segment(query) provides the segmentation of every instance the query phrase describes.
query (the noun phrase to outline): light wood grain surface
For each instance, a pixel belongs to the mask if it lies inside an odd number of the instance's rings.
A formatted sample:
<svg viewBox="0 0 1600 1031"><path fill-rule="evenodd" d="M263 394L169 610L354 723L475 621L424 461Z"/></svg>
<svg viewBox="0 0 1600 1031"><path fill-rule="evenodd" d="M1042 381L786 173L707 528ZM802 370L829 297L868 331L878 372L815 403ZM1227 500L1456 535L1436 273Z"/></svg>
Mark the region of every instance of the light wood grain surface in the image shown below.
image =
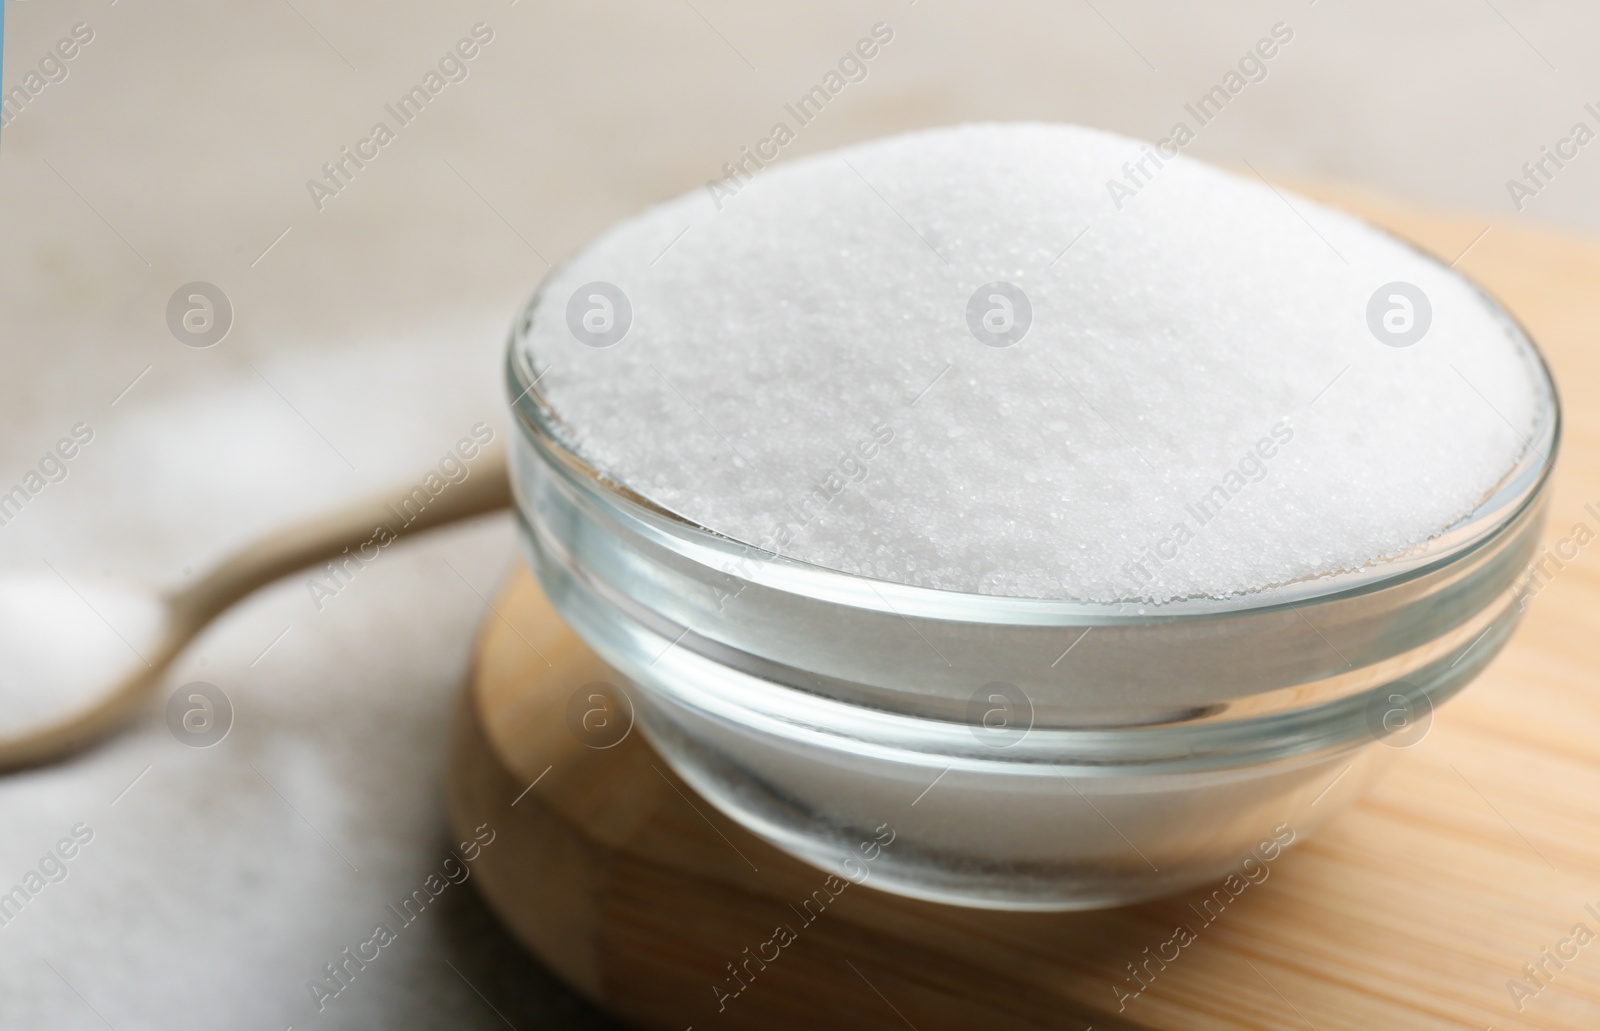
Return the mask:
<svg viewBox="0 0 1600 1031"><path fill-rule="evenodd" d="M1578 1029L1600 1025L1600 562L1584 550L1541 590L1511 643L1478 682L1436 714L1429 735L1397 756L1387 776L1352 809L1272 864L1270 875L1205 922L1189 896L1113 911L1079 914L1008 914L940 907L851 886L809 925L794 910L826 877L755 839L683 786L637 732L609 750L586 747L566 728L565 703L581 684L616 679L560 625L525 569L512 575L485 626L456 741L452 806L462 828L491 820L509 841L484 857L479 885L518 938L580 991L623 1018L645 1028L913 1028L1194 1029ZM1599 399L1600 247L1548 232L1405 208L1375 198L1311 187L1458 264L1509 307L1545 349L1565 404L1565 436L1546 538L1551 542L1600 523L1583 505L1600 502ZM793 927L798 937L730 1000L729 968L771 938L778 924ZM1171 962L1146 966L1148 987L1129 1000L1128 964L1143 964L1182 924L1195 936ZM1575 940L1578 923L1598 937Z"/></svg>

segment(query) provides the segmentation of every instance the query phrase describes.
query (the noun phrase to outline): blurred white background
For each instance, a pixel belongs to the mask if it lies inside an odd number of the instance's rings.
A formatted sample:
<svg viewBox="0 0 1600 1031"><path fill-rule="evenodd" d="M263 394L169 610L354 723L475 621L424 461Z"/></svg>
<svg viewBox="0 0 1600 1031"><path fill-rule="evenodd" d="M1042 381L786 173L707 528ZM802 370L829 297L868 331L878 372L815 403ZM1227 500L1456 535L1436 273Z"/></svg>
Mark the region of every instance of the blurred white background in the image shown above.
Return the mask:
<svg viewBox="0 0 1600 1031"><path fill-rule="evenodd" d="M1271 0L1186 4L1113 0L739 4L724 0L390 2L8 0L0 87L11 91L79 24L94 36L0 133L0 490L9 489L73 423L90 422L96 440L0 534L0 570L129 575L175 584L252 535L339 498L417 477L477 420L503 427L499 350L514 307L549 267L619 217L717 177L879 21L895 39L784 153L788 158L907 128L983 119L1061 119L1157 139L1279 21L1295 36L1186 152L1283 176L1347 181L1428 205L1477 210L1486 224L1531 217L1584 233L1600 229L1600 146L1585 147L1519 215L1505 184L1600 104L1600 8L1570 0ZM0 1027L134 1029L604 1026L519 955L471 895L456 888L321 1014L305 985L436 868L448 849L441 788L446 730L483 602L513 555L509 521L500 518L393 551L319 612L297 578L246 604L196 643L160 693L201 678L228 692L239 714L230 738L205 752L175 742L156 703L132 733L63 766L0 780L0 888L22 877L70 826L86 821L97 833L68 876L0 930ZM319 211L305 184L360 139L480 21L495 33L468 68ZM191 280L217 284L236 309L228 338L207 350L185 346L167 329L167 298Z"/></svg>

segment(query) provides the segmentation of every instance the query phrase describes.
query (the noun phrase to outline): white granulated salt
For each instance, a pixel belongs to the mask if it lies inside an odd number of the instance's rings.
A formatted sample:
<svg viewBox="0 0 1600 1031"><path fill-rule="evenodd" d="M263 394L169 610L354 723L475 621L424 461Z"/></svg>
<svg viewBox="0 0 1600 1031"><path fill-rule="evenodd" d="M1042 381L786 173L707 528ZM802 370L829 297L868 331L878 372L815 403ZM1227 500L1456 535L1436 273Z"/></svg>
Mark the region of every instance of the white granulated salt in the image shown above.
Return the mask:
<svg viewBox="0 0 1600 1031"><path fill-rule="evenodd" d="M76 585L55 574L33 575L9 571L0 575L0 738L18 735L64 718L101 700L110 690L143 671L161 645L168 628L166 608L154 593L129 586L96 583L85 577Z"/></svg>
<svg viewBox="0 0 1600 1031"><path fill-rule="evenodd" d="M652 209L604 234L550 279L525 342L547 401L568 429L570 445L619 482L714 532L803 561L895 582L959 591L1104 602L1229 596L1374 563L1420 546L1475 508L1519 460L1547 396L1537 357L1505 319L1462 278L1357 220L1266 185L1114 135L1068 125L983 125L914 133L760 170L736 189L700 190Z"/></svg>

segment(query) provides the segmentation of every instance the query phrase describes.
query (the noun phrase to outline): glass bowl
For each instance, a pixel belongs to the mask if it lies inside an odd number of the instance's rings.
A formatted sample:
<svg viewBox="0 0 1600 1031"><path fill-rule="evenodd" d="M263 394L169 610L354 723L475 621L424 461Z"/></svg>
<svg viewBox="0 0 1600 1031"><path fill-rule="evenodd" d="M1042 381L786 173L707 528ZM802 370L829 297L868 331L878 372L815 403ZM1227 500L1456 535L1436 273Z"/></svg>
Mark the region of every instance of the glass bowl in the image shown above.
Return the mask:
<svg viewBox="0 0 1600 1031"><path fill-rule="evenodd" d="M1559 404L1546 369L1541 422L1522 460L1474 513L1413 554L1371 568L1222 600L1110 605L958 593L869 579L776 556L696 525L607 479L564 442L571 439L538 390L524 340L540 297L536 292L513 327L507 378L518 425L510 460L525 557L569 626L628 682L642 731L682 778L720 810L776 846L828 872L920 899L989 908L1055 910L1107 907L1165 895L1269 863L1356 797L1389 757L1426 734L1433 709L1467 684L1503 646L1520 614L1513 587L1537 546L1559 431Z"/></svg>

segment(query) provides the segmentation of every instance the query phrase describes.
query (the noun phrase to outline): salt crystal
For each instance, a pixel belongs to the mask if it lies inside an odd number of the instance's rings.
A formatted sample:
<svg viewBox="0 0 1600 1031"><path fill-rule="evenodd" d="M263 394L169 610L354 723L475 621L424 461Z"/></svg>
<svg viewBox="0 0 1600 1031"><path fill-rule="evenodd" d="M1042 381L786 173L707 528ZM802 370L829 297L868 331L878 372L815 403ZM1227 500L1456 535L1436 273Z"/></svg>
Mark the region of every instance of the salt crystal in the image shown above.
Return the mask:
<svg viewBox="0 0 1600 1031"><path fill-rule="evenodd" d="M628 220L597 239L550 279L523 345L574 448L611 477L698 525L797 560L891 581L948 590L1104 602L1232 596L1374 563L1421 546L1477 507L1523 455L1547 396L1537 357L1512 325L1463 278L1365 223L1289 193L1123 137L1073 126L1007 123L917 132L759 170L730 198L700 189ZM578 289L598 283L618 291L613 298Z"/></svg>

